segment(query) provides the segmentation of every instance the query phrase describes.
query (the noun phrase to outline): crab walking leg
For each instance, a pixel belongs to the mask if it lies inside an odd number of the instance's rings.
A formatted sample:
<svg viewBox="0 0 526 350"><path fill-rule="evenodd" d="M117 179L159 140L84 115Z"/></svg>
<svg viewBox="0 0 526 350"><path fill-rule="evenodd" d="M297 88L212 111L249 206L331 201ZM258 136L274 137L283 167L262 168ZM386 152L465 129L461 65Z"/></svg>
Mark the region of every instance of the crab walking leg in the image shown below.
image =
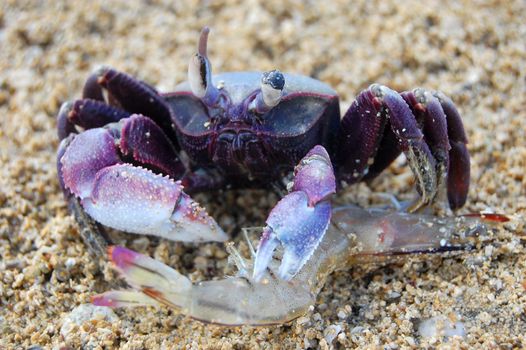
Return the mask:
<svg viewBox="0 0 526 350"><path fill-rule="evenodd" d="M69 117L71 110L72 105L69 101L62 104L62 105L57 116L57 135L59 140L62 141L71 134L78 134L77 130L75 127L74 123L72 123Z"/></svg>
<svg viewBox="0 0 526 350"><path fill-rule="evenodd" d="M340 132L338 136L336 157L334 160L337 165L336 169L338 178L345 181L349 184L353 184L360 181L369 174L369 169L372 161L378 153L378 148L381 142L385 127L388 120L386 111L382 106L381 101L375 97L372 91L369 89L361 92L351 106L342 119ZM396 146L393 160L400 152ZM384 151L380 156L386 153Z"/></svg>
<svg viewBox="0 0 526 350"><path fill-rule="evenodd" d="M312 255L298 274L289 281L279 278L276 273L280 263L273 259L269 267L272 273L266 273L259 284L249 273L254 261L247 260L237 266L240 270L237 276L192 284L189 279L167 266L151 258L120 247L109 249L109 256L114 266L135 290L110 291L92 298L94 304L115 307L162 304L176 309L183 314L205 322L232 326L239 325L260 325L281 324L292 320L306 313L313 304L328 275L337 269L349 268L354 265L373 262L386 263L402 255L451 251L470 248L474 236L484 234L488 228L477 218L460 217L454 218L441 218L425 215L363 209L351 206L335 209L328 230Z"/></svg>
<svg viewBox="0 0 526 350"><path fill-rule="evenodd" d="M387 165L387 161L395 158L399 151L404 152L417 181L417 188L421 196L420 200L411 208L414 210L431 203L435 200L438 188L437 162L428 145L412 111L400 94L384 86L374 84L360 94L342 120L342 131L339 137L339 152L336 158L338 166L338 177L350 183L357 182L367 176L370 167L373 166L374 173L379 173L380 165ZM392 133L396 140L396 149L379 155L378 164L375 165L375 158L379 147L393 144ZM392 129L387 134L388 139L382 144L385 125Z"/></svg>
<svg viewBox="0 0 526 350"><path fill-rule="evenodd" d="M142 114L152 119L155 123L161 127L171 140L176 140L175 133L172 124L171 112L165 100L157 90L149 85L126 74L118 71L109 67L101 67L94 72L88 79L85 84L83 92L83 98L97 100L122 109L128 112Z"/></svg>
<svg viewBox="0 0 526 350"><path fill-rule="evenodd" d="M158 175L147 169L122 162L116 144L115 131L98 128L88 130L69 140L69 144L59 161L59 171L64 188L80 199L82 207L93 219L104 225L127 232L160 236L171 240L190 241L224 241L227 237L215 221L184 192L180 182L165 176ZM135 121L146 121L155 125L148 118L139 117L125 119L120 141L124 141L125 129ZM126 144L120 143L120 151L126 153ZM139 149L136 159L143 160ZM141 151L148 151L149 145Z"/></svg>
<svg viewBox="0 0 526 350"><path fill-rule="evenodd" d="M384 133L379 143L374 160L371 165L367 165L367 169L365 174L363 176L362 181L367 181L376 177L382 172L401 154L401 150L399 148L399 143L398 138L393 131L389 122L387 119L386 126L384 129Z"/></svg>
<svg viewBox="0 0 526 350"><path fill-rule="evenodd" d="M408 105L417 122L422 128L426 143L429 147L432 154L436 161L437 190L445 186L445 181L448 172L449 158L448 153L450 149L446 120L446 116L438 100L430 92L423 89L416 89L414 90L401 93L400 95ZM398 139L391 126L388 120L373 163L368 169L368 174L364 175L364 179L370 179L375 177L387 167L401 152Z"/></svg>
<svg viewBox="0 0 526 350"><path fill-rule="evenodd" d="M93 128L102 127L110 123L117 122L122 119L129 117L132 114L119 108L112 106L100 101L89 99L82 99L71 102L65 102L61 107L57 117L57 130L59 139L61 140L68 136L71 133L77 133L75 126L75 124L85 129L89 129Z"/></svg>
<svg viewBox="0 0 526 350"><path fill-rule="evenodd" d="M439 92L431 92L421 89L416 89L411 92L405 92L401 94L416 115L423 119L425 137L437 162L437 174L440 188L447 183L447 192L449 204L452 209L456 209L464 205L469 188L470 172L470 162L469 155L466 145L468 141L464 131L460 115L453 103L448 97Z"/></svg>
<svg viewBox="0 0 526 350"><path fill-rule="evenodd" d="M373 85L370 89L381 99L389 111L390 119L390 124L400 143L400 148L406 156L417 181L417 188L421 196L419 201L412 206L411 211L416 210L433 202L438 192L438 179L436 169L436 161L424 139L424 136L418 127L416 120L407 104L398 93L384 86L377 85Z"/></svg>
<svg viewBox="0 0 526 350"><path fill-rule="evenodd" d="M449 152L449 168L447 182L448 200L452 208L459 208L463 206L466 201L469 189L470 175L470 156L466 145L468 142L460 115L454 104L449 97L440 92L436 92L434 95L439 100L447 119L447 129L449 137L449 141L451 148Z"/></svg>
<svg viewBox="0 0 526 350"><path fill-rule="evenodd" d="M254 275L255 280L260 280L267 268L272 258L273 253L279 244L283 245L284 250L283 259L278 274L281 279L289 280L296 275L315 250L326 231L331 217L331 206L329 200L330 195L335 193L335 180L330 159L325 149L321 146L315 146L300 162L295 169L294 182L291 192L278 202L269 215L257 252L255 260Z"/></svg>

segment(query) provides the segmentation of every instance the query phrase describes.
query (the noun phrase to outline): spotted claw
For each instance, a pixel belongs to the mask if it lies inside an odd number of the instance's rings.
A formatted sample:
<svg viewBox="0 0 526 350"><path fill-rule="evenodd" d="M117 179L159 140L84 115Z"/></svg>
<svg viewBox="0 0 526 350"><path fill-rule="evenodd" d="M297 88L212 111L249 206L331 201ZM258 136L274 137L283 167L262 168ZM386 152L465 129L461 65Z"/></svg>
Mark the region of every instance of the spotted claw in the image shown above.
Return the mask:
<svg viewBox="0 0 526 350"><path fill-rule="evenodd" d="M294 172L294 182L290 192L273 208L266 222L265 228L257 250L253 273L253 277L256 281L261 280L270 264L275 250L281 243L284 249L282 261L278 271L278 276L286 281L292 279L309 259L318 246L328 228L331 216L331 205L329 199L330 195L335 193L336 186L334 173L328 153L322 146L315 146L300 162Z"/></svg>
<svg viewBox="0 0 526 350"><path fill-rule="evenodd" d="M107 128L97 128L88 130L72 138L59 160L59 175L64 188L79 199L83 209L92 219L108 227L132 233L160 236L171 240L196 242L203 241L225 241L228 237L202 207L184 192L180 181L175 181L169 177L156 174L147 168L125 163L120 159L120 154L125 153L134 141L133 137L127 137L127 129L134 125L154 124L145 117L136 115L123 120L124 125L119 131L121 137L115 138L115 131ZM158 150L153 142L144 142L130 152L139 158L144 150ZM156 164L164 155L160 152L145 152L156 155L149 158L151 164ZM129 133L133 136L144 135L144 129L139 127L139 132ZM148 129L153 137L155 129Z"/></svg>

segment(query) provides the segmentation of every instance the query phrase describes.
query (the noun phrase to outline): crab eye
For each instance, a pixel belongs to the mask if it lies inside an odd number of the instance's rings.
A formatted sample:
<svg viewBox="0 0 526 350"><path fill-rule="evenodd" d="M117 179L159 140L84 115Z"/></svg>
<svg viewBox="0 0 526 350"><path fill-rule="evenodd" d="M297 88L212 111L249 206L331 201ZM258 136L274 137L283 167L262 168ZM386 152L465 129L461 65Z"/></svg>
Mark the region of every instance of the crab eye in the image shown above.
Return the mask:
<svg viewBox="0 0 526 350"><path fill-rule="evenodd" d="M188 69L188 79L192 93L204 102L207 106L214 106L217 102L219 95L219 91L212 83L212 71L210 62L207 56L207 43L209 31L209 27L204 27L201 32L198 45L198 52L191 58Z"/></svg>
<svg viewBox="0 0 526 350"><path fill-rule="evenodd" d="M273 70L268 72L263 73L261 83L261 87L263 100L266 105L270 107L276 106L280 101L282 96L282 92L284 87L285 81L283 74L278 70Z"/></svg>
<svg viewBox="0 0 526 350"><path fill-rule="evenodd" d="M279 104L282 97L285 81L283 74L278 70L271 70L273 71L264 72L262 76L261 83L261 91L257 95L251 107L258 113L262 114L267 112L274 107Z"/></svg>

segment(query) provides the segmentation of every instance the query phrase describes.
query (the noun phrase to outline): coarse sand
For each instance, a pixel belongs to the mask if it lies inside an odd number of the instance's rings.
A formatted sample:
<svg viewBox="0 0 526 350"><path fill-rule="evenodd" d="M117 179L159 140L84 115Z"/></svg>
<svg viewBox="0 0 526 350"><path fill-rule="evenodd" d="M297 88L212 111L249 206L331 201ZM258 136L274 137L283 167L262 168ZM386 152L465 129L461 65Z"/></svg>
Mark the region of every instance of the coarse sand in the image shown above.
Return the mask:
<svg viewBox="0 0 526 350"><path fill-rule="evenodd" d="M526 214L526 1L334 1L326 3L294 1L32 1L2 0L0 8L0 349L104 349L187 349L418 348L526 348L526 264L523 220ZM447 257L410 258L401 263L366 269L357 267L331 275L311 312L288 325L265 328L225 328L203 324L164 308L119 309L76 322L72 310L90 301L90 296L118 286L118 278L105 263L90 256L80 238L76 222L68 212L57 179L54 156L58 145L55 116L62 103L80 97L83 82L92 70L103 63L141 78L165 92L186 78L188 60L195 51L198 32L205 24L211 27L209 51L215 72L275 69L312 76L332 85L339 93L345 110L360 91L376 81L399 91L421 86L442 91L453 99L463 116L472 156L471 187L467 204L459 213L487 210L511 215L515 222L499 229L491 241L470 252ZM182 244L118 233L118 242L168 263L197 281L223 275L227 264L222 244ZM278 196L265 190L199 194L197 198L230 234L245 226L261 226ZM387 192L405 200L415 196L413 176L402 157L373 182L347 188L335 198L337 203L352 202L365 206L378 203L378 193ZM447 338L436 332L430 335L419 329L423 322L440 319L442 324L459 322L465 335Z"/></svg>

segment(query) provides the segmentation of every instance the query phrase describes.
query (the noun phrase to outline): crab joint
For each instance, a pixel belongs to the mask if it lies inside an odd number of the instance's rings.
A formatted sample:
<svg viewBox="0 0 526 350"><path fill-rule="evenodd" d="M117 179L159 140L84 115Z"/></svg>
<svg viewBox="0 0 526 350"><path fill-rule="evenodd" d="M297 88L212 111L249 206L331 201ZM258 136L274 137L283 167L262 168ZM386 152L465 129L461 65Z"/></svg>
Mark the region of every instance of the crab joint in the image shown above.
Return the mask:
<svg viewBox="0 0 526 350"><path fill-rule="evenodd" d="M250 108L260 114L266 113L274 107L279 103L282 97L285 81L283 74L278 70L273 70L271 71L265 72L262 74L261 85L261 89L252 103Z"/></svg>
<svg viewBox="0 0 526 350"><path fill-rule="evenodd" d="M212 84L212 71L210 62L207 56L207 43L209 31L210 31L208 27L204 27L201 32L198 45L198 51L190 60L188 71L188 79L192 93L199 98L208 106L214 106L217 102L220 94L218 89Z"/></svg>

